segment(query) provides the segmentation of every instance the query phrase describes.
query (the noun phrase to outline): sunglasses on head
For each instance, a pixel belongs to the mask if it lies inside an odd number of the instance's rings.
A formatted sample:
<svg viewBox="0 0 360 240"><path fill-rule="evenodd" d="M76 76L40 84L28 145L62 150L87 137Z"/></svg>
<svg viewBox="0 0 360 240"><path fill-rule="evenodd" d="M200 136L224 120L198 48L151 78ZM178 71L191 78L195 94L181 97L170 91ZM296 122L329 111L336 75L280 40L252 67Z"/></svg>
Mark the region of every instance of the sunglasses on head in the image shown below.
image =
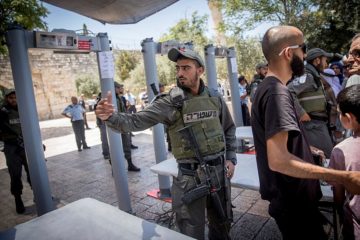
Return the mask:
<svg viewBox="0 0 360 240"><path fill-rule="evenodd" d="M279 54L280 57L286 50L287 49L292 49L301 48L301 49L305 55L306 51L307 53L307 47L306 43L305 43L298 45L294 45L283 48Z"/></svg>

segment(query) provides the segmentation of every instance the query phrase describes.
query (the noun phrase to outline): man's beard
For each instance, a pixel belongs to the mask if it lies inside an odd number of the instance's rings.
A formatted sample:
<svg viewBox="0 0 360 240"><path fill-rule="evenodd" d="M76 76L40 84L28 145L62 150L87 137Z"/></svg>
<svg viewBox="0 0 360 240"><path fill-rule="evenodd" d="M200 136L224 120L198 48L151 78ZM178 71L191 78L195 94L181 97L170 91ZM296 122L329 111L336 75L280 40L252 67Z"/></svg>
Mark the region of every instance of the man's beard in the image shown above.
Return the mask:
<svg viewBox="0 0 360 240"><path fill-rule="evenodd" d="M290 66L294 77L297 77L301 76L305 73L304 64L303 60L299 57L297 55L293 55L293 58L291 59Z"/></svg>
<svg viewBox="0 0 360 240"><path fill-rule="evenodd" d="M192 91L190 90L192 89L188 86L184 86L186 85L182 84L180 79L178 78L180 77L175 78L177 79L177 86L188 92ZM199 74L195 73L195 79L198 79L198 75ZM189 82L191 82L190 80Z"/></svg>

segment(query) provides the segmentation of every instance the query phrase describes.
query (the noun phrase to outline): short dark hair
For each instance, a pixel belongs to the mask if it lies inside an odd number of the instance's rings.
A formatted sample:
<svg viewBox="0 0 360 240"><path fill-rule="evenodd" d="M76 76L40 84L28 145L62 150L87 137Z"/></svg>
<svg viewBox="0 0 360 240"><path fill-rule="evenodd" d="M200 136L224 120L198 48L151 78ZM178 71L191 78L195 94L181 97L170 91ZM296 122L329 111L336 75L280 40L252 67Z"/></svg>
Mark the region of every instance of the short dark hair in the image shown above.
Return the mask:
<svg viewBox="0 0 360 240"><path fill-rule="evenodd" d="M245 76L241 75L238 77L238 81L239 83L243 80L245 80L246 82Z"/></svg>
<svg viewBox="0 0 360 240"><path fill-rule="evenodd" d="M341 91L340 92L337 97L337 102L339 106L342 115L344 115L347 113L352 113L355 117L358 123L360 123L360 84L356 84L346 88Z"/></svg>

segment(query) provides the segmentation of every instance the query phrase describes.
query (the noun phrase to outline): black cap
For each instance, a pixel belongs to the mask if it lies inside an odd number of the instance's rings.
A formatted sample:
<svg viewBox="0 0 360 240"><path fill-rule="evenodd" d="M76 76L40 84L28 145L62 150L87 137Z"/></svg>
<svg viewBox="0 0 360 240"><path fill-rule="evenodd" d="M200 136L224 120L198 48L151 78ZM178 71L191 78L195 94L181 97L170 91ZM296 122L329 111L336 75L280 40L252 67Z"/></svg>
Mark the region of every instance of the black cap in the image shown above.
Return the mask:
<svg viewBox="0 0 360 240"><path fill-rule="evenodd" d="M163 83L159 83L159 88L166 86L163 84Z"/></svg>
<svg viewBox="0 0 360 240"><path fill-rule="evenodd" d="M123 88L124 86L124 85L119 83L115 81L114 82L114 87L117 88Z"/></svg>
<svg viewBox="0 0 360 240"><path fill-rule="evenodd" d="M267 68L268 66L268 64L266 63L260 63L256 65L256 70L260 69L261 68Z"/></svg>
<svg viewBox="0 0 360 240"><path fill-rule="evenodd" d="M330 58L334 56L334 54L332 53L325 52L325 51L319 48L314 48L312 49L311 49L307 52L306 57L306 61L310 61L316 59L316 58L324 56L325 57Z"/></svg>
<svg viewBox="0 0 360 240"><path fill-rule="evenodd" d="M176 62L180 56L184 56L183 57L195 60L199 63L199 65L205 68L204 62L198 53L192 50L184 48L181 49L173 48L168 52L168 57L171 61Z"/></svg>
<svg viewBox="0 0 360 240"><path fill-rule="evenodd" d="M15 94L15 89L6 89L5 92L5 97L6 97L12 94Z"/></svg>

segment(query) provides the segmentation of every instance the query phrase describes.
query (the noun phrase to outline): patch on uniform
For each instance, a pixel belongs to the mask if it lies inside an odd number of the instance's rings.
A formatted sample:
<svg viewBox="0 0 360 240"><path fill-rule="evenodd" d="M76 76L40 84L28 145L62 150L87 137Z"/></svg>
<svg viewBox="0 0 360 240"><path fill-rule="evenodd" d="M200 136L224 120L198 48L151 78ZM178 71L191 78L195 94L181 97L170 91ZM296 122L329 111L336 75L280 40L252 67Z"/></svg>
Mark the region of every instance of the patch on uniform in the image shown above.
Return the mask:
<svg viewBox="0 0 360 240"><path fill-rule="evenodd" d="M303 74L305 75L300 76L299 81L300 84L302 84L306 82L306 80L307 74Z"/></svg>
<svg viewBox="0 0 360 240"><path fill-rule="evenodd" d="M18 118L14 119L9 119L9 123L12 124L19 124L20 123L20 119Z"/></svg>
<svg viewBox="0 0 360 240"><path fill-rule="evenodd" d="M188 113L183 115L184 123L188 123L200 121L214 118L218 118L218 111L214 110L209 110L207 111L203 111Z"/></svg>
<svg viewBox="0 0 360 240"><path fill-rule="evenodd" d="M307 75L305 74L299 77L294 78L293 81L292 80L294 86L301 85L299 84L303 84L307 81L306 80Z"/></svg>

